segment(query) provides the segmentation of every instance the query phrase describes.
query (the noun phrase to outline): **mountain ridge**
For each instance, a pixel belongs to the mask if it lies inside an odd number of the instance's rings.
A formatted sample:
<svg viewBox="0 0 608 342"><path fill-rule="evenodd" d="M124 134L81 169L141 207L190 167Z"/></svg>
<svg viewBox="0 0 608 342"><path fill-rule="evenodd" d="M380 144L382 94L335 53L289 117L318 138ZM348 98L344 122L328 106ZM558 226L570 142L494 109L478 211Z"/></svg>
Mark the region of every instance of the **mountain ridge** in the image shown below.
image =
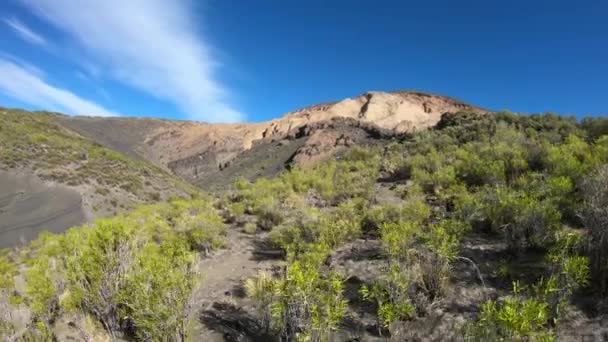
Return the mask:
<svg viewBox="0 0 608 342"><path fill-rule="evenodd" d="M412 91L380 92L373 91L342 100L312 105L288 112L279 118L259 123L213 124L190 121L177 121L142 118L107 118L59 117L61 124L106 146L132 156L138 156L188 179L199 178L232 162L241 152L249 150L257 143L267 140L283 140L293 136L294 131L305 125L317 122L329 121L335 118L349 118L401 134L431 127L438 122L444 112L470 111L484 113L489 111L449 97ZM203 162L198 165L191 163L188 169L169 167L173 165L180 164L179 160L190 160L197 157ZM112 129L116 131L113 137Z"/></svg>
<svg viewBox="0 0 608 342"><path fill-rule="evenodd" d="M308 106L287 113L281 118L259 123L216 124L149 118L128 118L72 117L56 113L1 109L0 114L3 118L0 157L1 181L11 185L18 176L25 177L22 183L31 185L0 193L3 197L18 199L18 204L3 205L4 225L0 225L0 231L11 232L29 222L45 222L46 229L58 231L97 217L111 215L140 203L177 196L187 196L196 190L187 188L190 184L205 190L218 190L232 186L237 179L255 180L260 177L271 177L291 167L309 167L355 146L372 146L435 125L444 112L466 111L484 113L482 109L451 98L417 92L368 92L347 99ZM66 209L55 204L53 198L66 199ZM18 231L7 243L12 244L23 239ZM25 239L35 238L37 230L33 229ZM46 209L35 212L29 209L35 205ZM19 212L29 212L33 215L15 215ZM67 217L60 214L69 209ZM48 220L58 214L57 220Z"/></svg>

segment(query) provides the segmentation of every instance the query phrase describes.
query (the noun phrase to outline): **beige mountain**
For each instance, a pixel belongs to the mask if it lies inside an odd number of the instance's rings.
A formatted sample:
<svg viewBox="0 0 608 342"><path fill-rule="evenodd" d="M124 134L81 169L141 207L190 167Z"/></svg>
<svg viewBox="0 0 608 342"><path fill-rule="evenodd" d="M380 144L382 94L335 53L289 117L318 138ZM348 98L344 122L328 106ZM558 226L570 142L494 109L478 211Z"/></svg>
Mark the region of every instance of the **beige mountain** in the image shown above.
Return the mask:
<svg viewBox="0 0 608 342"><path fill-rule="evenodd" d="M307 152L308 157L295 155L289 159L303 164L318 159L314 151L320 151L319 156L330 154L333 149L331 145L340 145L348 142L349 132L337 134L319 126L313 129L301 130L306 126L342 118L349 119L350 124L372 125L396 135L434 126L444 112L470 111L485 112L479 108L448 97L417 92L368 92L361 95L340 101L306 107L286 114L280 118L261 123L225 124L209 124L196 122L143 119L61 118L62 124L100 143L124 153L150 161L161 167L169 169L178 175L191 181L204 178L235 162L242 153L251 149L257 144L294 139L299 133L310 137L299 148L299 152Z"/></svg>

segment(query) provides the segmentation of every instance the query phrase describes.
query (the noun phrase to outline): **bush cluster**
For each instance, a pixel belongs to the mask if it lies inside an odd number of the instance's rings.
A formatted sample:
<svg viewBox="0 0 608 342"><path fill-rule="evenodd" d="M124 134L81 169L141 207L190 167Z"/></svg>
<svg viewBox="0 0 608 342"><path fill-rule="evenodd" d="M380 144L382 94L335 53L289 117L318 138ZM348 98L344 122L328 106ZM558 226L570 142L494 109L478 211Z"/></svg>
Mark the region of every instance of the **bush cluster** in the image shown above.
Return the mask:
<svg viewBox="0 0 608 342"><path fill-rule="evenodd" d="M62 235L43 234L17 254L12 254L13 262L0 259L1 287L11 289L14 305L26 305L31 313L31 319L23 336L18 337L27 340L53 340L53 322L63 313L76 312L93 318L113 338L123 336L143 340L160 340L185 341L189 332L190 295L199 278L196 274L196 265L200 254L221 246L224 229L221 218L209 200L177 200L163 204L144 206L129 214L108 219L99 219L89 226L72 228ZM11 282L16 263L24 266L23 277L27 286L19 292ZM3 329L10 322L3 320Z"/></svg>

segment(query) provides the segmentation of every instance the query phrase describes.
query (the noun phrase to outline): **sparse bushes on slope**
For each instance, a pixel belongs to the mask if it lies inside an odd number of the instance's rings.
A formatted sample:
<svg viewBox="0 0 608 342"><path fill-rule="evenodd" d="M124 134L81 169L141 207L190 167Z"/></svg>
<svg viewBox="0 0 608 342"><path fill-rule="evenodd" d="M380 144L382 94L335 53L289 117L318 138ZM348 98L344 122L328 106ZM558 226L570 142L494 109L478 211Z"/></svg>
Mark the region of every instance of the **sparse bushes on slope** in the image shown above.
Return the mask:
<svg viewBox="0 0 608 342"><path fill-rule="evenodd" d="M198 279L195 272L196 263L200 253L221 246L224 229L221 218L208 200L185 201L177 200L169 203L142 207L128 215L98 220L89 227L72 228L63 235L44 234L21 252L25 269L24 276L26 283L25 290L17 295L32 312L32 321L27 333L35 340L53 339L52 324L59 315L72 311L91 316L112 336L126 335L139 340L185 341L187 337L191 294Z"/></svg>
<svg viewBox="0 0 608 342"><path fill-rule="evenodd" d="M122 154L104 147L75 133L64 128L57 123L55 115L46 113L34 113L0 108L0 168L7 169L29 168L41 178L58 182L72 186L90 185L105 192L113 188L131 195L132 201L121 203L131 206L136 203L157 201L161 197L160 193L149 194L149 184L153 183L161 188L168 189L164 195L185 196L198 192L195 188L165 171L146 162L129 158Z"/></svg>
<svg viewBox="0 0 608 342"><path fill-rule="evenodd" d="M491 224L492 229L503 235L508 247L515 254L529 246L541 246L551 238L560 220L561 216L555 205L548 201L538 199L524 191L517 191L507 187L488 188L482 192L479 198L483 215Z"/></svg>
<svg viewBox="0 0 608 342"><path fill-rule="evenodd" d="M2 337L9 341L16 340L14 323L13 325L11 314L11 290L14 286L14 277L17 271L15 265L9 260L3 256L0 256L0 337Z"/></svg>
<svg viewBox="0 0 608 342"><path fill-rule="evenodd" d="M433 314L431 309L448 294L455 260L469 260L460 255L461 240L471 231L486 233L480 227L499 234L516 260L532 246L547 256L541 273L531 276L528 287L517 283L512 294L481 305L479 319L468 328L467 340L551 340L574 292L588 284L589 272L605 291L606 278L604 237L606 211L605 164L608 160L608 137L585 141L575 122L550 115L525 117L504 113L496 115L446 115L437 129L416 134L410 140L389 146L383 153L375 149L354 149L342 158L324 163L309 170L295 168L275 178L236 183L236 191L221 204L225 220L242 225L249 234L264 229L272 246L284 251L286 266L272 275L264 272L246 282L247 292L255 301L262 327L283 340L327 341L337 339L336 331L347 314L343 277L333 272L333 250L361 237L380 240L383 268L361 290L362 298L376 303L378 327L399 339L397 325ZM65 311L75 310L101 321L109 333L139 340L183 340L187 337L190 294L196 283L195 264L198 256L223 245L224 223L208 198L142 207L131 214L97 222L88 229L75 229L62 236L44 236L23 249L22 256L30 260L18 261L31 288L17 293L18 298L33 311L30 333L39 339L52 333L52 320ZM383 180L398 181L405 190L399 202L399 191L375 184L382 170ZM12 279L0 281L11 289L0 292L0 309L12 290ZM13 263L0 258L0 271L14 272ZM588 234L578 234L575 218L579 213ZM384 203L381 191L394 191ZM0 328L10 333L10 327L0 319ZM566 224L576 225L574 230L565 228Z"/></svg>
<svg viewBox="0 0 608 342"><path fill-rule="evenodd" d="M377 313L379 326L392 330L392 324L410 319L419 314L424 314L429 304L442 297L447 287L451 271L451 263L455 260L460 239L467 230L465 223L454 220L445 220L437 224L428 223L431 213L424 200L413 192L405 201L398 220L391 222L383 222L379 229L382 246L387 258L387 263L383 275L371 285L362 287L361 292L364 299L376 302L378 309Z"/></svg>
<svg viewBox="0 0 608 342"><path fill-rule="evenodd" d="M608 290L608 166L604 165L591 178L586 181L583 187L583 196L585 199L585 203L582 215L584 225L588 229L587 250L591 259L591 269L595 283L603 294Z"/></svg>
<svg viewBox="0 0 608 342"><path fill-rule="evenodd" d="M273 277L263 273L247 282L248 294L257 301L262 324L285 340L320 341L331 341L333 332L337 329L345 314L346 303L343 297L343 280L336 274L323 271L321 267L332 249L360 236L363 218L362 213L366 202L373 192L373 188L378 175L379 159L373 151L355 149L338 162L329 162L306 171L295 168L274 180L259 180L252 184L237 184L240 199L253 208L252 212L265 222L268 216L260 211L264 202L279 201L284 209L287 205L291 210L279 221L271 223L270 241L287 254L288 264L281 276ZM266 196L265 191L253 191L262 184L269 184L279 192ZM323 202L309 202L310 193L322 197ZM314 206L324 203L321 209Z"/></svg>
<svg viewBox="0 0 608 342"><path fill-rule="evenodd" d="M467 327L465 334L466 341L510 340L555 341L555 328L560 322L568 306L571 295L580 288L588 285L589 270L587 258L577 255L577 246L580 242L580 236L574 233L564 233L557 238L557 243L547 258L553 272L546 278L542 278L529 288L523 289L519 282L514 282L512 294L501 301L489 300L481 306L481 312L478 320Z"/></svg>
<svg viewBox="0 0 608 342"><path fill-rule="evenodd" d="M590 141L595 141L600 137L604 135L608 135L608 119L604 117L597 117L593 118L591 117L587 117L580 122L579 127L587 133L587 136Z"/></svg>
<svg viewBox="0 0 608 342"><path fill-rule="evenodd" d="M332 333L337 329L345 314L347 304L343 297L343 280L338 274L321 275L320 268L329 251L320 244L295 258L289 257L290 261L284 274L277 278L271 278L266 274L262 273L256 278L249 279L246 284L248 295L258 301L258 306L266 326L283 339L289 341L332 341Z"/></svg>
<svg viewBox="0 0 608 342"><path fill-rule="evenodd" d="M513 295L499 302L493 301L488 301L482 305L479 321L469 327L465 337L465 341L492 341L511 340L518 341L522 340L543 341L555 341L554 332L546 327L549 319L549 312L547 304L534 298L522 298L518 284L514 283Z"/></svg>
<svg viewBox="0 0 608 342"><path fill-rule="evenodd" d="M512 254L519 257L528 247L538 247L548 252L550 274L536 286L536 296L509 300L502 304L488 303L484 310L484 319L496 335L487 335L483 338L543 338L552 321L557 319L573 292L586 284L587 259L563 244L564 224L576 224L582 198L588 198L586 219L594 217L589 208L590 197L584 195L583 179L593 170L607 161L608 155L603 138L597 138L594 144L585 143L574 120L548 115L526 117L504 113L490 116L468 115L445 115L436 130L418 134L402 145L390 145L381 164L392 180L407 180L423 188L433 208L429 221L416 227L397 224L399 215L388 207L369 209L363 227L379 227L384 246L394 266L388 267L384 279L364 291L367 298L379 300L379 319L386 326L390 325L391 317L398 320L398 305L389 310L391 298L401 298L397 302L413 306L416 310L403 310L402 320L418 310L412 290L404 290L415 283L430 299L441 296L441 289L450 275L450 261L456 258L460 238L472 227L488 227L502 236ZM525 321L509 321L505 315L526 309L529 316L520 318ZM390 253L404 253L397 265ZM387 225L374 224L379 220L393 220ZM456 224L454 229L442 226L450 221ZM603 248L596 247L595 252L600 259ZM547 317L534 323L534 315ZM394 289L400 289L402 295L396 295ZM555 250L569 251L560 255ZM519 331L509 324L521 327ZM595 217L604 217L599 212Z"/></svg>

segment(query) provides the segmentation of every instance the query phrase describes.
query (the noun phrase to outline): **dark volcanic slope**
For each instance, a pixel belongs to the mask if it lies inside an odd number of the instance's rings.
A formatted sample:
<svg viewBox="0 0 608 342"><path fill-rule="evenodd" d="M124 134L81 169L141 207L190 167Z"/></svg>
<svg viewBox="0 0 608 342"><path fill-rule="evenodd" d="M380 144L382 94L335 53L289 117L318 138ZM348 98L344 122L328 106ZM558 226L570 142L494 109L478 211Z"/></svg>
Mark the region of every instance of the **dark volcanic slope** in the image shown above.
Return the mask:
<svg viewBox="0 0 608 342"><path fill-rule="evenodd" d="M82 201L79 193L66 187L60 186L50 186L39 180L35 176L24 174L18 174L0 171L0 248L12 246L16 244L34 239L41 231L62 232L65 228L83 223L85 219L82 207Z"/></svg>
<svg viewBox="0 0 608 342"><path fill-rule="evenodd" d="M240 178L252 181L260 177L271 177L292 166L310 167L353 146L369 146L385 143L390 140L402 138L405 134L398 134L391 130L381 128L369 123L365 123L349 118L338 118L325 121L309 123L293 130L281 139L263 139L255 142L251 148L242 152L231 161L210 172L203 174L195 171L194 177L190 174L185 178L204 189L213 190L233 184L235 180ZM180 170L196 169L201 165L206 164L204 158L195 157L184 160L180 160L169 165L171 169Z"/></svg>
<svg viewBox="0 0 608 342"><path fill-rule="evenodd" d="M56 117L56 120L63 126L69 129L93 140L102 145L125 154L133 158L142 159L149 159L144 142L148 136L152 132L167 125L167 121L157 119L143 118L109 118L87 117L70 117L61 115Z"/></svg>
<svg viewBox="0 0 608 342"><path fill-rule="evenodd" d="M26 240L34 238L37 232L43 230L60 231L83 222L83 209L87 218L112 215L147 202L155 202L172 197L187 197L198 191L194 187L164 170L143 160L138 160L102 146L95 141L86 138L58 123L58 115L0 108L0 170L4 171L0 177L0 248L17 242L22 238ZM116 132L111 130L111 121L99 120L107 127L99 132Z"/></svg>

